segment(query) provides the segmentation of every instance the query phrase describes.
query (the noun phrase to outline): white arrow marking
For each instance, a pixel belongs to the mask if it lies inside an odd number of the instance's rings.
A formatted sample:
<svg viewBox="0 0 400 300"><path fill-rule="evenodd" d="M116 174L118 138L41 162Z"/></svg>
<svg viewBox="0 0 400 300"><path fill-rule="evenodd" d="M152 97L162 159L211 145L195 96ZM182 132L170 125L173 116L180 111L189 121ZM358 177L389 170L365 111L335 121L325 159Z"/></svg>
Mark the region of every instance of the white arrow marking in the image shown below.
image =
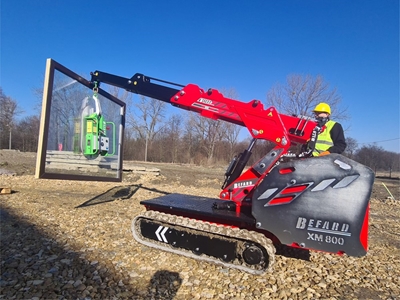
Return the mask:
<svg viewBox="0 0 400 300"><path fill-rule="evenodd" d="M159 241L162 241L161 236L160 238L159 232L162 230L163 226L159 226L155 233Z"/></svg>
<svg viewBox="0 0 400 300"><path fill-rule="evenodd" d="M161 232L161 236L164 242L167 243L168 243L167 238L166 240L165 234L168 229L168 227L165 227L163 231Z"/></svg>
<svg viewBox="0 0 400 300"><path fill-rule="evenodd" d="M166 240L165 234L168 229L168 227L159 226L155 233L159 241L165 241L163 242L168 243L167 238ZM161 235L160 233L161 231Z"/></svg>

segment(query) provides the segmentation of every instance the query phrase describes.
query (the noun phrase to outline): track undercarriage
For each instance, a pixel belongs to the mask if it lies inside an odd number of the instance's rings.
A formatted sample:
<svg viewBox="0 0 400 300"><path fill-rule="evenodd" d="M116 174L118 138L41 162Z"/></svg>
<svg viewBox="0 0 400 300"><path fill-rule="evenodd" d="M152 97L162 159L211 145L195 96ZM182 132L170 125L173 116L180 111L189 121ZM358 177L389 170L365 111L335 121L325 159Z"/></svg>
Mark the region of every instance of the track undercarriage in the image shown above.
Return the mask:
<svg viewBox="0 0 400 300"><path fill-rule="evenodd" d="M230 268L235 268L253 274L259 275L270 269L275 260L275 248L271 240L261 233L244 229L251 226L254 220L244 214L238 215L231 211L214 211L212 207L215 201L221 201L216 199L175 194L141 202L150 210L135 218L132 223L132 230L134 238L139 242L148 246L203 261L215 263ZM222 216L227 217L228 224L219 224L215 219ZM167 210L173 210L174 214L169 214ZM214 219L210 217L213 211ZM177 211L180 215L176 215Z"/></svg>

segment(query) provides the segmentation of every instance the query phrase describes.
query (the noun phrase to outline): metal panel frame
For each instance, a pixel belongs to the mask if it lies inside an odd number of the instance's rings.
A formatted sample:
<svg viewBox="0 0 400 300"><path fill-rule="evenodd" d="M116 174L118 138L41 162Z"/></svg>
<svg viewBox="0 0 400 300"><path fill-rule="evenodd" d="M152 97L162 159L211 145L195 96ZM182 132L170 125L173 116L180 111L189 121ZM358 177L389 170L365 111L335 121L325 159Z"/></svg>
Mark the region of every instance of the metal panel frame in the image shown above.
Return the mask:
<svg viewBox="0 0 400 300"><path fill-rule="evenodd" d="M121 120L120 127L118 131L119 135L118 154L118 169L116 177L92 176L82 175L54 173L47 171L45 167L46 161L46 152L48 141L49 123L52 99L52 95L54 80L55 69L56 70L73 79L90 89L93 89L93 84L89 81L63 66L54 60L50 58L46 60L46 69L43 93L42 107L38 145L37 159L36 163L35 178L51 179L74 180L99 181L118 182L122 181L123 143L123 135L125 124L125 120L126 104L122 101L108 93L100 88L98 88L98 93L104 97L117 104L121 107Z"/></svg>

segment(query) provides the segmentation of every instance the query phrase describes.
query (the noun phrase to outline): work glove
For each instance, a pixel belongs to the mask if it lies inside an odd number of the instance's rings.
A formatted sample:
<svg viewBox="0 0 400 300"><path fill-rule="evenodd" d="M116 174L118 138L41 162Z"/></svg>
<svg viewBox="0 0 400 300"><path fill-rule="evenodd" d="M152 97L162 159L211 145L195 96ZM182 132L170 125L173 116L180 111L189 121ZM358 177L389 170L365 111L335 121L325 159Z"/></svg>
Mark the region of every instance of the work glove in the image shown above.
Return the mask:
<svg viewBox="0 0 400 300"><path fill-rule="evenodd" d="M330 152L329 151L326 151L322 152L318 155L321 156L325 156L330 154Z"/></svg>

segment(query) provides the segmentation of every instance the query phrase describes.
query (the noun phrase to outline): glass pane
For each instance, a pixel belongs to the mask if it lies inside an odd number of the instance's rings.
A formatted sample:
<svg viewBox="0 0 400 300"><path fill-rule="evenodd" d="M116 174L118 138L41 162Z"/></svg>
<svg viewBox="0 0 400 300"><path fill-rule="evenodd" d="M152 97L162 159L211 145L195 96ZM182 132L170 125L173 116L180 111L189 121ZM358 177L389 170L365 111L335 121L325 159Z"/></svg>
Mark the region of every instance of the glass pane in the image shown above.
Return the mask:
<svg viewBox="0 0 400 300"><path fill-rule="evenodd" d="M48 108L44 114L42 110L43 137L47 137L40 146L46 152L40 156L44 159L41 172L37 170L38 177L47 178L87 180L121 180L122 168L121 140L122 136L125 105L101 89L93 89L91 83L52 61L53 69L49 74L47 90L44 94L43 106Z"/></svg>

